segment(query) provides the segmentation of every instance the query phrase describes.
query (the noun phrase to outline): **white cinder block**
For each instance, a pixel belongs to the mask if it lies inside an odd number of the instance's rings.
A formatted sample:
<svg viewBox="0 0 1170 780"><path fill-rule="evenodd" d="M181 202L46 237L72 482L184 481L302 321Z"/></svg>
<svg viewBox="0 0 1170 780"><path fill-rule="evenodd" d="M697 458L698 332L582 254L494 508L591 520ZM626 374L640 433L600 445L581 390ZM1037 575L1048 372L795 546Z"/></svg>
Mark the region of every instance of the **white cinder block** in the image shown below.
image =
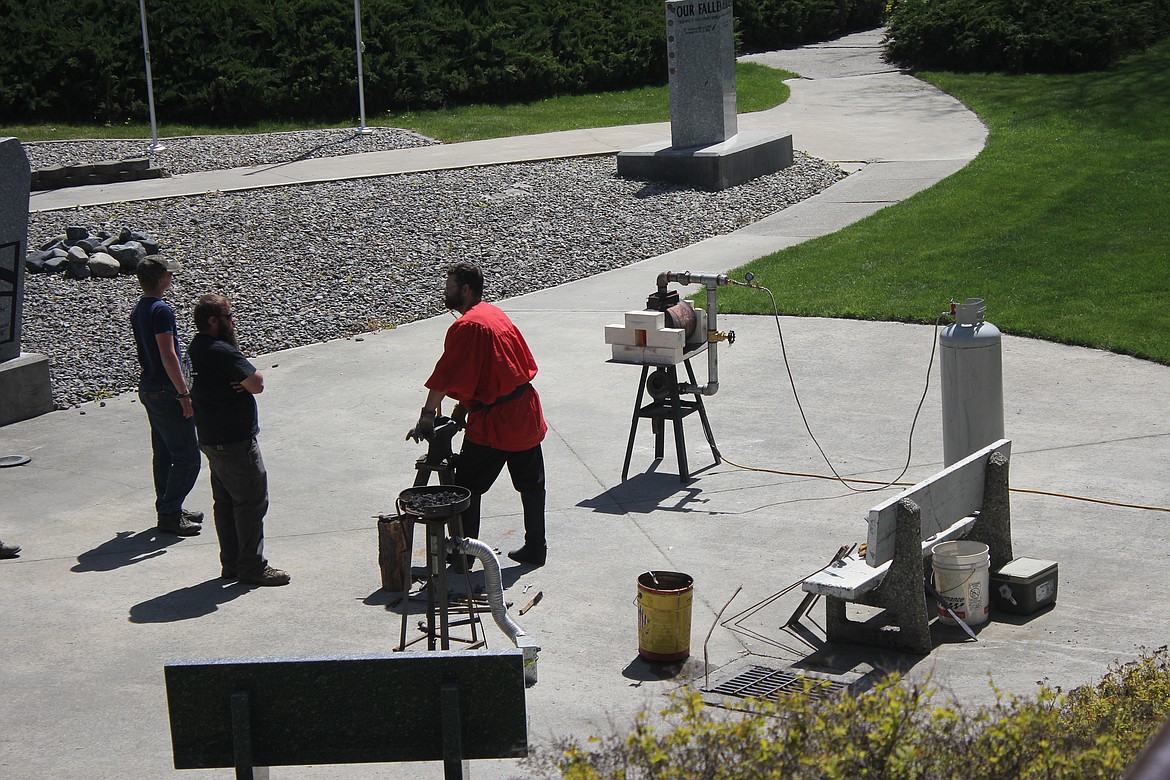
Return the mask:
<svg viewBox="0 0 1170 780"><path fill-rule="evenodd" d="M644 359L645 346L615 345L612 345L612 359L618 362L635 363L642 364Z"/></svg>
<svg viewBox="0 0 1170 780"><path fill-rule="evenodd" d="M625 312L624 319L626 327L630 328L646 330L657 330L662 329L665 325L665 316L663 312L643 310Z"/></svg>
<svg viewBox="0 0 1170 780"><path fill-rule="evenodd" d="M660 347L646 347L644 350L643 362L648 364L661 365L672 365L682 362L684 349L682 345L674 348Z"/></svg>
<svg viewBox="0 0 1170 780"><path fill-rule="evenodd" d="M674 328L664 328L659 330L646 332L646 347L682 348L685 344L685 330Z"/></svg>
<svg viewBox="0 0 1170 780"><path fill-rule="evenodd" d="M605 343L613 345L637 345L637 331L620 325L605 325Z"/></svg>

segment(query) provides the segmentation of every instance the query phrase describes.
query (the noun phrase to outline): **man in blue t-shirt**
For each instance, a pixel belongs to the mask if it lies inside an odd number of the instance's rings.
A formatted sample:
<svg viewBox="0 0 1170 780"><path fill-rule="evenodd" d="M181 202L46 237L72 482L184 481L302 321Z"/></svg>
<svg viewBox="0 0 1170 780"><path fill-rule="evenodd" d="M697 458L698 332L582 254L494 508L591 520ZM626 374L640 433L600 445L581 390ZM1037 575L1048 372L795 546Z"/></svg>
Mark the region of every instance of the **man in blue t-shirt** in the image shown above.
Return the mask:
<svg viewBox="0 0 1170 780"><path fill-rule="evenodd" d="M278 586L290 583L290 575L269 565L263 554L264 518L269 507L267 475L257 438L259 432L257 406L254 396L264 391L263 377L239 350L235 327L235 316L228 299L218 295L203 295L193 310L197 333L188 350L192 365L194 414L200 448L207 457L210 466L214 521L220 547L221 576L254 585Z"/></svg>
<svg viewBox="0 0 1170 780"><path fill-rule="evenodd" d="M153 477L156 496L157 527L161 530L182 536L191 536L200 533L204 513L185 510L182 505L196 482L201 464L195 431L190 391L182 369L182 352L176 330L174 312L161 298L171 286L173 272L179 269L178 261L153 254L139 262L136 272L143 294L130 317L140 366L139 397L147 413L150 425L153 456Z"/></svg>

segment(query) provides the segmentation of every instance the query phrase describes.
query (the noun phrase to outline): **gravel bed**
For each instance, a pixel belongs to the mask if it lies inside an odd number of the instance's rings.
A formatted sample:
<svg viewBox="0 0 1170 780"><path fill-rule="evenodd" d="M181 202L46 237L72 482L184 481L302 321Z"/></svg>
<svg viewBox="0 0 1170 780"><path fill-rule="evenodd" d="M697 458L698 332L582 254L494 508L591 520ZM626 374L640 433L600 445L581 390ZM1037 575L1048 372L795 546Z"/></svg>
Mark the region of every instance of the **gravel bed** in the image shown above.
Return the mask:
<svg viewBox="0 0 1170 780"><path fill-rule="evenodd" d="M354 129L337 129L287 132L267 134L190 136L160 139L166 148L151 152L149 139L106 139L34 142L23 144L33 170L55 166L68 166L149 156L152 165L177 174L250 166L277 164L300 160L434 145L438 142L405 129L379 127L359 136Z"/></svg>
<svg viewBox="0 0 1170 780"><path fill-rule="evenodd" d="M194 334L190 311L199 295L212 291L228 296L239 313L242 349L253 355L359 334L442 313L442 281L447 265L469 259L485 269L487 300L512 297L636 262L745 226L821 191L847 175L835 165L797 153L793 167L719 193L620 179L612 156L483 167L92 207L30 214L29 247L39 246L73 225L114 232L125 226L152 235L183 267L166 299L174 306L183 343ZM59 274L27 276L23 348L50 356L55 403L61 409L135 388L138 371L128 317L140 293L135 277L74 280Z"/></svg>

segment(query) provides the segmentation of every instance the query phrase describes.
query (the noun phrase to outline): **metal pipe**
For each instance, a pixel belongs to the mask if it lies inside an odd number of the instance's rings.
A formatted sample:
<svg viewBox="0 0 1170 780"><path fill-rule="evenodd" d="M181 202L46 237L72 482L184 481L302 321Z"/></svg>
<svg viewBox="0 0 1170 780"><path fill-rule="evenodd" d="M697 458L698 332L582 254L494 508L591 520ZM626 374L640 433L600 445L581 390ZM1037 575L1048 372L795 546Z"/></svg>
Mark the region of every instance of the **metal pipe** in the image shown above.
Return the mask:
<svg viewBox="0 0 1170 780"><path fill-rule="evenodd" d="M492 616L498 627L513 641L514 645L523 651L525 685L529 688L537 682L537 655L540 649L533 638L527 635L523 630L509 615L503 596L502 577L499 562L491 548L479 540L471 538L460 538L451 541L449 545L453 552L471 555L478 559L483 567L488 601Z"/></svg>
<svg viewBox="0 0 1170 780"><path fill-rule="evenodd" d="M707 333L706 337L708 357L708 382L704 385L679 384L679 392L710 396L716 394L719 388L718 373L718 358L716 344L718 340L717 319L716 288L733 282L726 274L714 274L666 271L659 274L657 284L659 292L664 295L668 284L672 282L683 285L699 284L705 286L707 291Z"/></svg>

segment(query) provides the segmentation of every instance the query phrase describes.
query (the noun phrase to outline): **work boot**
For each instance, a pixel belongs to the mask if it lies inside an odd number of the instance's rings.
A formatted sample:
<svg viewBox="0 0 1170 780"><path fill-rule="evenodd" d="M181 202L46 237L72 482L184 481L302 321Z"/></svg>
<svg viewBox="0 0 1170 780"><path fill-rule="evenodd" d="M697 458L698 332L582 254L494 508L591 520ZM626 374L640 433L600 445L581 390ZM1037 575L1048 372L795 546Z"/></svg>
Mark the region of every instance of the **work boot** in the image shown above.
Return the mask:
<svg viewBox="0 0 1170 780"><path fill-rule="evenodd" d="M202 524L204 520L204 513L199 511L191 511L184 508L181 512L181 517L195 524Z"/></svg>
<svg viewBox="0 0 1170 780"><path fill-rule="evenodd" d="M193 522L182 516L173 521L160 521L157 527L162 531L180 536L191 536L198 535L201 531L201 526Z"/></svg>
<svg viewBox="0 0 1170 780"><path fill-rule="evenodd" d="M288 584L291 580L291 576L286 572L267 565L257 573L251 575L239 577L239 582L247 584L262 586L280 586Z"/></svg>
<svg viewBox="0 0 1170 780"><path fill-rule="evenodd" d="M514 561L539 567L545 565L547 551L547 547L536 547L526 544L519 549L509 552L508 557Z"/></svg>
<svg viewBox="0 0 1170 780"><path fill-rule="evenodd" d="M8 559L17 557L21 550L21 547L4 543L5 542L0 541L0 559Z"/></svg>

